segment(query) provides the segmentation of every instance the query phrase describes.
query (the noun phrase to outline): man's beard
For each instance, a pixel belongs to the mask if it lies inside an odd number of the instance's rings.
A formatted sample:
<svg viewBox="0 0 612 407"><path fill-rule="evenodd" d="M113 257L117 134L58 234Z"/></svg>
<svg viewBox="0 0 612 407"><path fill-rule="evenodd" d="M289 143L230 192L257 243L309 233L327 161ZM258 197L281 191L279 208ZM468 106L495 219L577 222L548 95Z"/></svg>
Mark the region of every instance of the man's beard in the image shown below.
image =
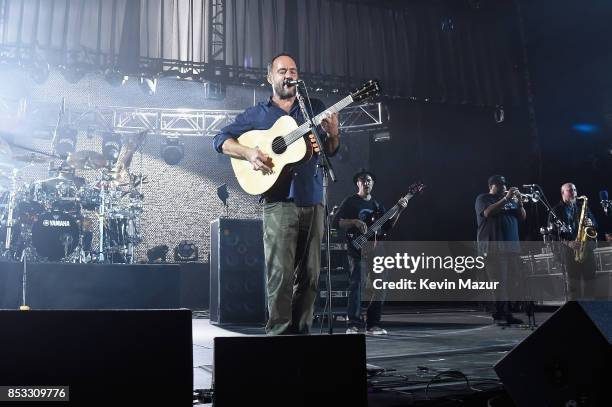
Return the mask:
<svg viewBox="0 0 612 407"><path fill-rule="evenodd" d="M277 83L274 86L275 93L277 94L280 99L289 99L295 96L296 94L296 88L295 86L287 87L283 86L284 80L283 82Z"/></svg>

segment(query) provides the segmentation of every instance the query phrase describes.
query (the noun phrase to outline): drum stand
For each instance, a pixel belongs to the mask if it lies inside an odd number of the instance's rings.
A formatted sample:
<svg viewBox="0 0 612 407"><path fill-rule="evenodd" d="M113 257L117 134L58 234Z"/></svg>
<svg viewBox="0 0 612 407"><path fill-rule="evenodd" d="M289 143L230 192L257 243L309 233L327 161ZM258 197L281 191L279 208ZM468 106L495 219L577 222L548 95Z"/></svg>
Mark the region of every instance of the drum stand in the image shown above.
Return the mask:
<svg viewBox="0 0 612 407"><path fill-rule="evenodd" d="M106 185L103 185L100 189L100 202L98 214L99 231L98 262L103 264L105 261L105 252L104 229L105 216L106 200L105 189Z"/></svg>
<svg viewBox="0 0 612 407"><path fill-rule="evenodd" d="M30 310L30 307L26 303L26 298L27 276L27 263L31 256L30 247L26 246L22 251L21 262L23 263L22 286L22 303L19 308L20 310L25 311Z"/></svg>
<svg viewBox="0 0 612 407"><path fill-rule="evenodd" d="M10 259L13 257L11 250L12 241L13 225L14 221L13 218L14 214L14 210L16 206L17 186L17 176L18 170L13 168L12 182L12 186L10 195L9 200L7 217L6 234L5 244L3 252L3 257Z"/></svg>
<svg viewBox="0 0 612 407"><path fill-rule="evenodd" d="M88 259L83 247L83 235L81 230L79 236L79 240L77 245L74 249L70 255L66 255L62 260L62 262L73 263L80 263L78 264L88 263ZM66 249L69 244L65 245Z"/></svg>

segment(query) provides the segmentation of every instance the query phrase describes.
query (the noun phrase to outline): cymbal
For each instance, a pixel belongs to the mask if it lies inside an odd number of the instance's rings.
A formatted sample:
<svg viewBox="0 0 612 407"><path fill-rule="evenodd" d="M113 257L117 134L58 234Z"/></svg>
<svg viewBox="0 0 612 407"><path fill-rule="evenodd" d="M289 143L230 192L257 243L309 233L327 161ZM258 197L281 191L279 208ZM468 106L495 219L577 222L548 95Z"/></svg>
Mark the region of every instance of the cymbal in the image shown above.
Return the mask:
<svg viewBox="0 0 612 407"><path fill-rule="evenodd" d="M70 185L72 184L77 187L81 187L86 183L84 178L69 174L62 174L56 177L45 179L46 180L36 181L39 183L45 188L50 189L54 189L60 184L66 184Z"/></svg>
<svg viewBox="0 0 612 407"><path fill-rule="evenodd" d="M106 166L106 160L103 155L94 151L87 150L83 150L75 153L71 153L68 157L66 161L68 164L76 169L98 169L102 168Z"/></svg>
<svg viewBox="0 0 612 407"><path fill-rule="evenodd" d="M32 163L46 163L51 162L54 158L54 157L39 155L40 154L29 153L31 154L27 154L17 155L13 156L13 159L17 161Z"/></svg>

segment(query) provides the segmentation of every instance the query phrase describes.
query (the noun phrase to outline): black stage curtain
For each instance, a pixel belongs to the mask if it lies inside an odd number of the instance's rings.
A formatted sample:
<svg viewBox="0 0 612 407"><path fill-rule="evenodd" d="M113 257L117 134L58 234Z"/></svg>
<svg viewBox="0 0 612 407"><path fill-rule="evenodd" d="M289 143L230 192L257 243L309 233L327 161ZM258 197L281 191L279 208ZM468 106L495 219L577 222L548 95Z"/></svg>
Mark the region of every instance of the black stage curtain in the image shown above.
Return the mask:
<svg viewBox="0 0 612 407"><path fill-rule="evenodd" d="M348 1L328 0L215 0L225 4L225 21L222 31L225 37L224 63L228 66L263 70L273 54L285 51L296 56L302 72L354 80L376 78L382 80L387 94L443 102L492 106L497 104L516 105L521 101L521 48L516 15L512 0L487 1L465 0ZM125 71L132 71L139 58L187 61L209 63L209 0L2 0L1 45L33 46L45 50L86 52L101 65L115 64Z"/></svg>

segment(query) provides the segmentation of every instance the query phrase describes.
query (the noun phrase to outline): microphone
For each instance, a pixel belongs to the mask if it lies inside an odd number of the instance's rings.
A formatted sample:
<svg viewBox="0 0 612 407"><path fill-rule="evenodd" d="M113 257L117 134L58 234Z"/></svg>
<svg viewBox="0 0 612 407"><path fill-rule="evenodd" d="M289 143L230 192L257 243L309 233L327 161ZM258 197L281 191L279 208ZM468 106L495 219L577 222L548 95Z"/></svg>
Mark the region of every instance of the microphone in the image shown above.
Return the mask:
<svg viewBox="0 0 612 407"><path fill-rule="evenodd" d="M606 216L608 215L608 212L610 204L609 198L607 190L603 190L599 192L599 195L602 207Z"/></svg>
<svg viewBox="0 0 612 407"><path fill-rule="evenodd" d="M522 187L525 188L533 188L537 186L537 184L523 184Z"/></svg>
<svg viewBox="0 0 612 407"><path fill-rule="evenodd" d="M301 80L284 79L283 85L288 87L293 86L294 86L298 85Z"/></svg>

